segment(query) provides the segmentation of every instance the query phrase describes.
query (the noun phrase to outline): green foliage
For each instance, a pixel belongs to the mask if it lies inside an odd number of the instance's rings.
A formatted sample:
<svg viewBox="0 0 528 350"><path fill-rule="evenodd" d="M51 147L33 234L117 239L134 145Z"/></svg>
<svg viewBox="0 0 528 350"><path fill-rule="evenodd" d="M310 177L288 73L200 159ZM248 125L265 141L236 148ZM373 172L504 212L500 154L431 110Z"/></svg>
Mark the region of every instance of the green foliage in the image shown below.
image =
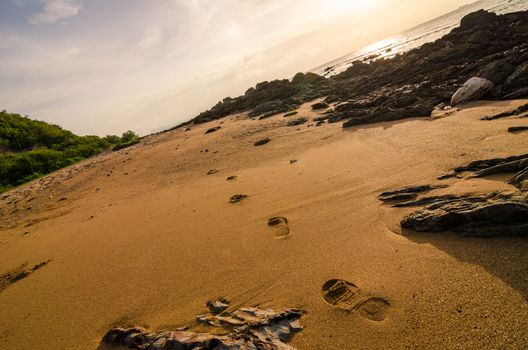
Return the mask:
<svg viewBox="0 0 528 350"><path fill-rule="evenodd" d="M1 110L0 115L0 193L8 190L16 186L100 153L108 149L121 145L129 145L133 142L137 143L138 137L133 131L127 131L121 136L109 135L103 138L91 135L85 136L79 136L58 126L35 120Z"/></svg>

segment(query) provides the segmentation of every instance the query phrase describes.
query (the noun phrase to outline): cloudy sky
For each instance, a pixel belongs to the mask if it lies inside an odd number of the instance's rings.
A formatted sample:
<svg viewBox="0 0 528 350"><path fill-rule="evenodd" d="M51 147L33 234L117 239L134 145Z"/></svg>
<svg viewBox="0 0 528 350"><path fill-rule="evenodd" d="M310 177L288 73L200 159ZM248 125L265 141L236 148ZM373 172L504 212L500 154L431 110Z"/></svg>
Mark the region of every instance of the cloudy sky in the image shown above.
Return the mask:
<svg viewBox="0 0 528 350"><path fill-rule="evenodd" d="M292 77L297 71L306 71L381 39L395 34L473 1L471 0L180 0L0 0L0 108L58 124L77 133L106 135L131 129L144 134L186 121L226 96L237 96L259 81Z"/></svg>

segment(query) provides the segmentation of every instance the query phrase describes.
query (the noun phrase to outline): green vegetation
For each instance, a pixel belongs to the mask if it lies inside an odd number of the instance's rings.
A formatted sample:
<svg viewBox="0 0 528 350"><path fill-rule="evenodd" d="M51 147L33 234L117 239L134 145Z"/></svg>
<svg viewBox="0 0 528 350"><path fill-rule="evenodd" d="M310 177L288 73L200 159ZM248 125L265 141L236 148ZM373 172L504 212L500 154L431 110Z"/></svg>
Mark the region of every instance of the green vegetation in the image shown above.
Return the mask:
<svg viewBox="0 0 528 350"><path fill-rule="evenodd" d="M21 184L100 153L111 148L115 150L126 147L138 142L138 137L134 132L130 131L123 133L122 137L111 135L102 138L97 136L79 136L58 126L35 120L1 110L0 115L0 193Z"/></svg>

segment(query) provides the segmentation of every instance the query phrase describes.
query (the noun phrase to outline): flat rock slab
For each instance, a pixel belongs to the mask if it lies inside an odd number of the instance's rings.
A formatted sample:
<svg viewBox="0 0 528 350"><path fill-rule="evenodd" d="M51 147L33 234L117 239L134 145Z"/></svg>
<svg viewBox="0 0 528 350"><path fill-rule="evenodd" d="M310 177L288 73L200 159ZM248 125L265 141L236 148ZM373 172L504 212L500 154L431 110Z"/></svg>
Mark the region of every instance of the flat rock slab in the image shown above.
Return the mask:
<svg viewBox="0 0 528 350"><path fill-rule="evenodd" d="M222 328L229 334L225 335L218 335L207 333L197 333L179 330L167 331L150 331L141 327L118 327L110 329L103 337L102 342L108 344L117 346L122 345L135 349L164 350L182 349L193 350L215 349L232 350L252 349L281 350L296 350L287 344L296 333L303 329L299 321L303 312L297 309L267 310L249 307L250 308L241 308L231 313L224 312L220 316L212 313L196 316L199 321L214 327ZM226 300L220 300L223 306L227 306Z"/></svg>

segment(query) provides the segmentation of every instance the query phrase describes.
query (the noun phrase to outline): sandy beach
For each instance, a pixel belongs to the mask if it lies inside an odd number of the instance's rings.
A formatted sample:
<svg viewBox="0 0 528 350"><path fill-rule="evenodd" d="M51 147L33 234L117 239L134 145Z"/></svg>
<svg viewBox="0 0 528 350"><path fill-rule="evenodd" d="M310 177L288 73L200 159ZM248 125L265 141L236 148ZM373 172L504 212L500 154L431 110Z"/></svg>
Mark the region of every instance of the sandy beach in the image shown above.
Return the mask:
<svg viewBox="0 0 528 350"><path fill-rule="evenodd" d="M283 113L258 122L240 114L212 122L146 137L136 146L93 158L7 192L0 202L0 274L27 263L31 266L51 259L47 265L0 291L0 340L4 349L105 349L100 339L112 325L140 325L156 331L186 326L195 331L208 330L194 320L210 299L221 296L231 299L230 307L299 308L307 313L300 319L305 329L294 337L291 345L299 349L376 349L384 348L513 349L528 348L528 240L521 238L468 238L449 233L402 233L398 220L415 209L390 207L378 201L378 193L403 186L440 183L450 185L430 193L486 193L514 188L501 177L437 180L438 175L474 160L528 153L527 133L507 133L509 126L528 125L528 119L515 117L489 121L479 118L524 105L528 100L496 102L478 102L461 106L457 112L441 118L417 118L342 129L340 124L287 126ZM363 295L379 298L389 305L380 321L330 305L323 298L321 287L331 279L341 279L357 286ZM269 218L287 217L288 230L268 226ZM317 117L306 103L298 111L300 116ZM234 194L249 195L238 204L229 201ZM253 143L268 136L272 141L257 148ZM222 126L215 133L203 134L213 126Z"/></svg>

